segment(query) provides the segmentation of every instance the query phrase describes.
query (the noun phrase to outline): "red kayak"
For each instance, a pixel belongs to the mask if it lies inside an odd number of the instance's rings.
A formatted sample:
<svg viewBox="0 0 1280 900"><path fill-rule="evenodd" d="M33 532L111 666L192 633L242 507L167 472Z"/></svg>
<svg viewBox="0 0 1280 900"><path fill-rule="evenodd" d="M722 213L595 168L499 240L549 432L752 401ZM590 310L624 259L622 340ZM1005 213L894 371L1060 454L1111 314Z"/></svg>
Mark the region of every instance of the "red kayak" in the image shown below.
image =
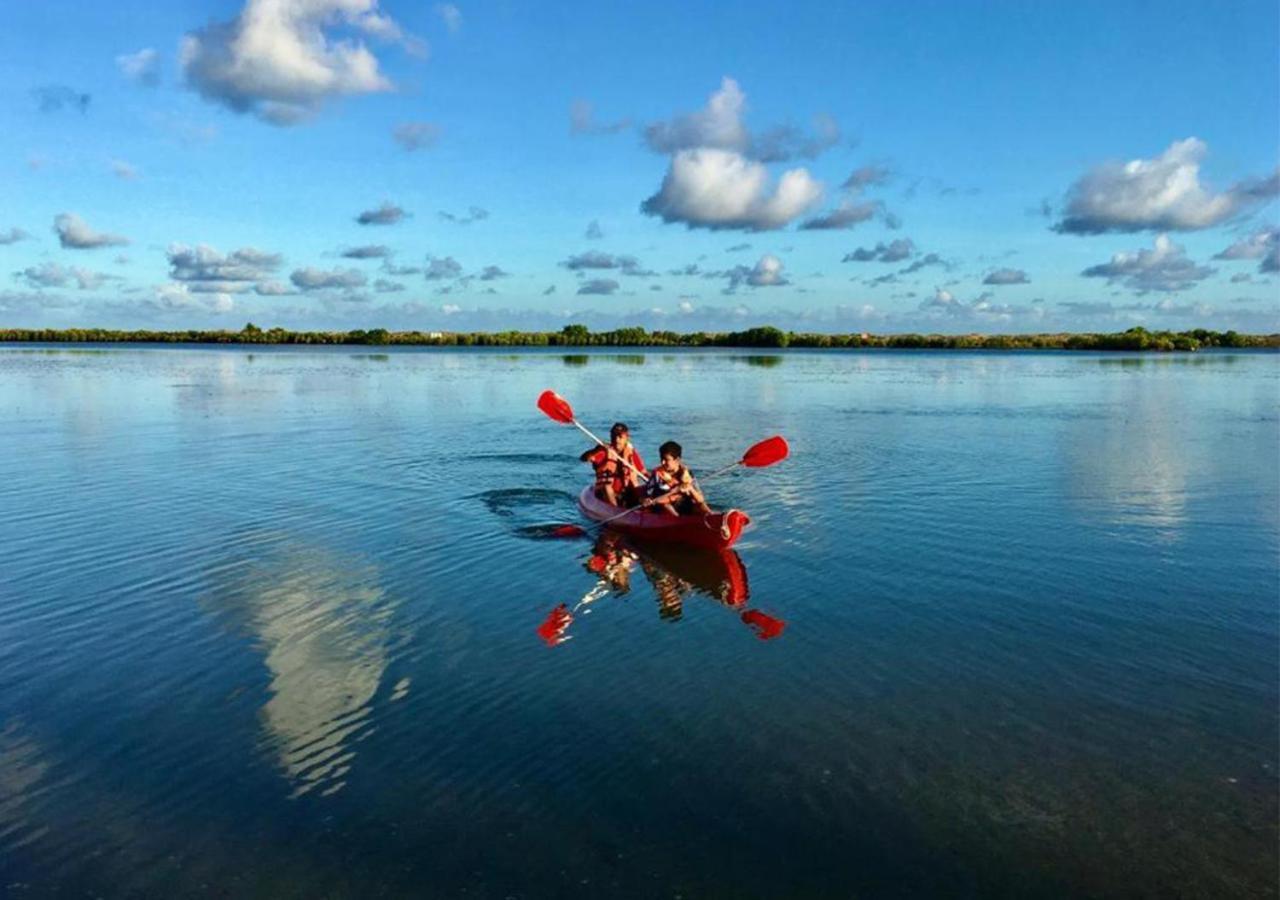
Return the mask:
<svg viewBox="0 0 1280 900"><path fill-rule="evenodd" d="M751 519L745 512L734 510L706 515L672 516L666 513L646 510L633 510L610 523L610 527L638 539L677 544L698 548L720 550L729 548L735 543ZM592 486L587 486L579 496L579 505L586 516L595 521L603 521L619 514L620 509L596 497Z"/></svg>

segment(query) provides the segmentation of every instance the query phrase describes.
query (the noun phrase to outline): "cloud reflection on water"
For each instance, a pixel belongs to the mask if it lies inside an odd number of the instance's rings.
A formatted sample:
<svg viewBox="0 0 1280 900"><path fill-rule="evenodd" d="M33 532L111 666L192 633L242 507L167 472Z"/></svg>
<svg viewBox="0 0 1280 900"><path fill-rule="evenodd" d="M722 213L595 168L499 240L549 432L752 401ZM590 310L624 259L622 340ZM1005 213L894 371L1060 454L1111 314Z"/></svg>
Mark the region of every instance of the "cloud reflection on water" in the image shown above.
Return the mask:
<svg viewBox="0 0 1280 900"><path fill-rule="evenodd" d="M1196 447L1185 438L1185 426L1175 411L1180 407L1171 394L1176 388L1176 382L1147 380L1138 391L1120 382L1113 393L1113 403L1125 410L1123 415L1106 416L1088 429L1075 428L1064 431L1064 458L1067 469L1067 494L1088 518L1113 527L1137 527L1146 529L1161 543L1177 543L1186 524L1188 496L1195 486L1190 483L1192 471L1205 472L1213 461L1195 459Z"/></svg>
<svg viewBox="0 0 1280 900"><path fill-rule="evenodd" d="M373 565L314 547L285 541L273 544L234 567L214 602L254 635L270 675L269 698L260 711L261 724L287 778L295 785L294 797L319 789L324 796L341 790L356 757L355 744L370 732L370 713L389 661L394 601L379 583L377 570ZM407 682L395 685L395 700L408 693Z"/></svg>

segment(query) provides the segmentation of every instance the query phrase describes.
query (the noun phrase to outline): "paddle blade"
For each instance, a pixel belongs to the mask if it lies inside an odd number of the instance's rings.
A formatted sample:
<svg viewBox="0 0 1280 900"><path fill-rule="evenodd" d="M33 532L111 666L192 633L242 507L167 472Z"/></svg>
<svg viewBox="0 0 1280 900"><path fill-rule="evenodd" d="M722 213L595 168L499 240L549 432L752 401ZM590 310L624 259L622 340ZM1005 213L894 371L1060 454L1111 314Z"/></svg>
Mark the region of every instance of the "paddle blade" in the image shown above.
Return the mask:
<svg viewBox="0 0 1280 900"><path fill-rule="evenodd" d="M758 639L766 641L779 637L785 628L786 622L768 615L758 610L750 609L742 613L741 620L753 629Z"/></svg>
<svg viewBox="0 0 1280 900"><path fill-rule="evenodd" d="M546 390L539 395L536 406L550 418L563 424L572 424L574 417L573 409L568 402L551 390Z"/></svg>
<svg viewBox="0 0 1280 900"><path fill-rule="evenodd" d="M782 436L773 436L752 446L743 456L741 463L748 467L764 467L772 465L786 458L789 453L788 444Z"/></svg>
<svg viewBox="0 0 1280 900"><path fill-rule="evenodd" d="M550 612L547 617L537 629L537 633L547 646L555 646L567 640L565 634L574 617L565 604L562 603Z"/></svg>

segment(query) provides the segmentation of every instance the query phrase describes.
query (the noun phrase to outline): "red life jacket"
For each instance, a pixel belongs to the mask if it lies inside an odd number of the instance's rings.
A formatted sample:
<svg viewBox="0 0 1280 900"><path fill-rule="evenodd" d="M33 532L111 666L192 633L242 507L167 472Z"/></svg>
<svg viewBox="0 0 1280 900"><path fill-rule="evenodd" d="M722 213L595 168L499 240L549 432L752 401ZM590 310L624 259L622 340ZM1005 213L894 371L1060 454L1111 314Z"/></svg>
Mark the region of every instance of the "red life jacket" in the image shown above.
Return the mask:
<svg viewBox="0 0 1280 900"><path fill-rule="evenodd" d="M595 482L598 489L611 484L616 494L620 494L626 487L628 468L614 459L610 459L607 452L604 448L599 448L589 459L595 470ZM634 467L644 473L644 466L639 454L633 445L629 445L626 456Z"/></svg>

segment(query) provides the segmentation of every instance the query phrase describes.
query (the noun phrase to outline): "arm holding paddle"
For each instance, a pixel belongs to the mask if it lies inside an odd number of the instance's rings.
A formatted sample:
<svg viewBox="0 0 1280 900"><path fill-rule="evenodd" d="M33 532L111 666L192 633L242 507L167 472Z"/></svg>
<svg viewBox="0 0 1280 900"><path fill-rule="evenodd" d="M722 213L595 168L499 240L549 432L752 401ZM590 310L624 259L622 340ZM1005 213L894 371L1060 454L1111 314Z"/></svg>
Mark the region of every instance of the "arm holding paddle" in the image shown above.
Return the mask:
<svg viewBox="0 0 1280 900"><path fill-rule="evenodd" d="M640 504L641 508L659 508L664 512L671 515L679 515L676 505L687 498L698 512L704 515L711 514L712 511L691 473L682 467L679 474L679 483L660 494L648 497ZM650 480L660 477L656 472Z"/></svg>
<svg viewBox="0 0 1280 900"><path fill-rule="evenodd" d="M546 390L538 397L537 404L538 408L550 418L563 424L570 424L576 427L600 447L615 454L620 462L638 476L644 477L645 473L628 459L616 454L609 445L594 434L577 421L569 403L553 391Z"/></svg>
<svg viewBox="0 0 1280 900"><path fill-rule="evenodd" d="M789 447L785 439L778 434L757 443L747 450L739 460L706 476L703 480L711 479L724 474L740 465L750 468L761 468L773 465L785 459L789 454ZM633 511L653 505L649 499L638 506L627 509L608 519L601 521L602 526L622 518ZM678 493L684 486L680 486L669 492L668 496ZM702 498L700 490L695 483L692 488L697 491L697 497Z"/></svg>

